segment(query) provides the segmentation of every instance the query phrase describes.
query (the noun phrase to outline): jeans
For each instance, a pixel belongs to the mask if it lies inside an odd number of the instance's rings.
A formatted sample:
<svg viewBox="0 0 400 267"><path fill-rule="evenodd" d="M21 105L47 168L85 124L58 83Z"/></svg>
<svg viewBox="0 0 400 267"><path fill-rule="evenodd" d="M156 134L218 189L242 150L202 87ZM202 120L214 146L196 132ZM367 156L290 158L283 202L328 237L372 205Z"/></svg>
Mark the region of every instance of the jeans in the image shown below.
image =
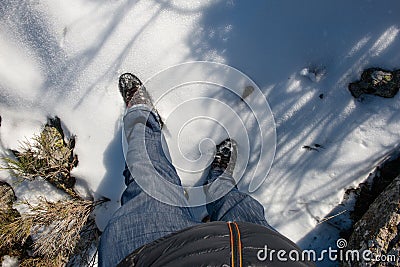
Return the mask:
<svg viewBox="0 0 400 267"><path fill-rule="evenodd" d="M126 188L121 198L121 206L115 213L102 234L99 247L99 266L114 266L136 249L146 244L171 233L202 223L193 216L190 207L171 205L158 200L144 191L138 184L134 177L139 177L158 182L160 177L173 184L181 186L181 181L174 167L164 154L161 141L162 135L161 128L156 116L147 106L139 105L130 108L124 118L125 127L124 131L127 142L126 162L127 166L124 172ZM233 187L226 195L206 205L211 221L241 221L259 224L271 228L265 219L263 206L253 198ZM150 182L150 186L163 194L172 193L159 186ZM210 171L208 179L215 180L221 173ZM184 201L183 191L172 192ZM227 183L232 183L227 179Z"/></svg>

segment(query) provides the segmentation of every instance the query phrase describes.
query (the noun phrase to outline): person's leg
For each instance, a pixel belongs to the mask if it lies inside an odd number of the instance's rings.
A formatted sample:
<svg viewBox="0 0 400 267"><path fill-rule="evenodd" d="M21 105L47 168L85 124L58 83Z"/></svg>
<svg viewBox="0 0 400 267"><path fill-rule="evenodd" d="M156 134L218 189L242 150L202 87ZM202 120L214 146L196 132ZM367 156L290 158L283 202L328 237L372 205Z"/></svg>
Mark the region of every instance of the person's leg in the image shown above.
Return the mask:
<svg viewBox="0 0 400 267"><path fill-rule="evenodd" d="M149 107L142 105L131 107L124 118L124 131L127 142L126 160L127 164L124 174L127 187L122 196L121 201L122 206L113 216L102 235L99 250L99 266L114 266L134 250L150 242L169 234L200 223L193 219L189 209L177 206L168 205L143 191L140 185L144 183L150 194L154 189L163 194L172 194L171 198L179 201L184 199L182 191L178 190L170 192L158 184L162 184L160 180L167 181L180 187L181 183L175 169L165 156L161 143L161 128L155 113L151 112Z"/></svg>
<svg viewBox="0 0 400 267"><path fill-rule="evenodd" d="M239 191L235 185L232 189L232 182L225 178L227 180L221 181L218 185L220 191L222 187L227 188L226 191L230 190L227 194L212 202L206 205L207 210L210 216L210 221L225 221L248 222L254 223L265 226L272 229L272 228L267 222L265 218L263 206L256 200L247 194ZM221 177L221 173L215 173L215 171L212 175L214 179ZM231 177L232 181L234 179Z"/></svg>
<svg viewBox="0 0 400 267"><path fill-rule="evenodd" d="M206 205L206 207L210 217L210 221L226 221L249 222L272 228L267 222L265 218L263 206L256 200L247 194L241 192L237 189L236 182L232 176L237 154L237 146L234 140L227 139L217 146L217 151L216 156L213 162L206 180L205 191L207 198L211 202Z"/></svg>

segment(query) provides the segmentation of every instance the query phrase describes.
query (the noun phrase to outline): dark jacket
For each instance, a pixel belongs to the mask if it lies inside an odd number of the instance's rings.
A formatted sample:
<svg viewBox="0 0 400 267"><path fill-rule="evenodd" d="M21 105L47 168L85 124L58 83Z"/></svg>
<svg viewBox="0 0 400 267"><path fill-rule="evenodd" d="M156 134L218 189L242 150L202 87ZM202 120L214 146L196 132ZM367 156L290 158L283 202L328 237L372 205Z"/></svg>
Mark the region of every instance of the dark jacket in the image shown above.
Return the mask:
<svg viewBox="0 0 400 267"><path fill-rule="evenodd" d="M233 267L250 266L316 266L312 263L303 261L296 261L290 260L297 257L301 260L302 252L293 242L275 231L257 224L241 222L210 222L191 227L159 239L148 244L136 250L124 259L118 266L136 266L141 267L158 266L162 267L171 266L229 266ZM286 256L287 261L283 261L285 257ZM288 257L291 252L292 257Z"/></svg>

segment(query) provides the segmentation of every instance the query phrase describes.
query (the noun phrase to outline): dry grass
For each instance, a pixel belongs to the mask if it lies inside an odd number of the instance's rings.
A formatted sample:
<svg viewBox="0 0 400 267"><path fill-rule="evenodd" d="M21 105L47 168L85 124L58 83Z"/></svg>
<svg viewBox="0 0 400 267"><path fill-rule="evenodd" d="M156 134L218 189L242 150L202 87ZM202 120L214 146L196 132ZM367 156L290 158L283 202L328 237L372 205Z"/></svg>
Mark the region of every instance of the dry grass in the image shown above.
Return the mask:
<svg viewBox="0 0 400 267"><path fill-rule="evenodd" d="M16 227L18 223L16 223L20 217L19 212L13 208L13 201L15 201L15 195L11 186L4 182L0 181L0 234L4 233L5 235L1 237L0 248L0 259L3 255L7 255L20 258L23 258L26 253L26 249L28 248L26 240L28 238L30 230L30 225L19 225L19 231L15 231L14 227ZM21 242L16 242L13 240L21 240ZM23 223L29 224L29 222L25 222ZM28 232L26 235L26 231Z"/></svg>
<svg viewBox="0 0 400 267"><path fill-rule="evenodd" d="M12 222L1 226L0 231L0 240L2 240L0 247L12 246L14 244L24 244L29 236L33 236L34 241L32 246L34 258L28 258L24 260L29 267L28 262L45 260L48 267L50 262L54 262L51 266L58 266L66 264L73 254L79 254L80 260L88 261L90 251L93 241L98 239L98 231L93 220L90 220L92 211L101 202L96 202L85 200L66 200L55 202L51 202L41 197L38 204L34 205L25 202L29 207L30 212L17 218ZM81 237L85 238L80 243ZM36 264L30 266L37 266Z"/></svg>
<svg viewBox="0 0 400 267"><path fill-rule="evenodd" d="M37 257L30 257L25 259L24 259L19 263L19 267L33 267L31 266L40 267L60 267L64 265L63 262L63 260L59 258L54 259L50 259Z"/></svg>
<svg viewBox="0 0 400 267"><path fill-rule="evenodd" d="M0 247L1 248L5 248L11 246L16 243L23 244L25 243L27 239L30 235L32 226L33 226L33 222L32 220L27 218L17 217L14 221L1 225L0 232L0 240L2 240Z"/></svg>
<svg viewBox="0 0 400 267"><path fill-rule="evenodd" d="M30 205L32 213L25 217L33 220L33 233L38 234L38 238L33 242L34 254L44 256L48 258L54 258L60 255L67 259L74 251L76 245L80 237L80 232L84 227L93 210L94 206L92 201L82 200L70 200L55 202L50 202L44 199L41 199L39 204L35 206Z"/></svg>
<svg viewBox="0 0 400 267"><path fill-rule="evenodd" d="M73 188L76 179L70 175L71 170L77 165L78 161L76 156L73 152L74 137L65 142L62 134L57 128L46 125L40 135L34 135L31 140L22 142L18 151L13 151L15 158L9 157L2 158L6 164L3 168L11 171L17 176L25 179L32 180L40 176L58 188L75 198L80 198Z"/></svg>
<svg viewBox="0 0 400 267"><path fill-rule="evenodd" d="M22 142L18 151L12 151L15 157L7 157L2 159L6 163L3 169L7 169L18 177L29 181L41 177L54 186L68 194L70 198L56 202L51 202L44 198L39 198L38 203L34 205L26 201L22 202L28 207L29 212L20 215L12 206L15 199L14 193L10 199L9 191L5 191L0 186L0 252L4 255L13 255L19 258L19 266L64 266L68 263L74 266L93 266L93 253L96 249L100 233L94 221L92 213L96 205L102 204L105 200L95 202L90 200L85 200L74 191L75 179L69 172L78 164L77 156L73 153L75 142L75 136L65 142L60 120L56 117L50 120L39 135L35 135L31 140ZM17 247L19 252L15 254L10 253L10 247ZM33 254L28 255L27 250L31 250Z"/></svg>
<svg viewBox="0 0 400 267"><path fill-rule="evenodd" d="M93 266L95 262L97 251L98 244L100 237L101 233L98 229L93 216L91 216L84 227L81 231L79 240L75 248L74 255L70 259L68 266Z"/></svg>

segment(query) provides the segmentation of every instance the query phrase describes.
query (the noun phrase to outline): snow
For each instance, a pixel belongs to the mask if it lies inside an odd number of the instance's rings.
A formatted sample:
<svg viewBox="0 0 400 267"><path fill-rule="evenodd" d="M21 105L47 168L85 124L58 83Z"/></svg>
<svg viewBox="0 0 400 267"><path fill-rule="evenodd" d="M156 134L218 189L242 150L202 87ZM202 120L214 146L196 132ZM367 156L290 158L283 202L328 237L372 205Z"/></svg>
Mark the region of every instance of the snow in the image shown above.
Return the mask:
<svg viewBox="0 0 400 267"><path fill-rule="evenodd" d="M88 187L96 197L106 196L112 200L107 206L97 210L98 225L102 228L119 204L119 198L124 187L121 173L124 167L120 121L125 110L117 88L117 77L124 72L133 72L144 81L166 68L181 63L200 60L220 62L234 67L248 75L258 86L266 97L275 119L277 138L276 155L267 179L252 195L264 205L267 219L278 230L303 247L321 248L336 243L339 230L327 223L317 225L317 219L329 215L340 203L345 189L356 185L366 178L374 165L398 145L400 132L399 95L390 100L366 95L361 101L354 100L347 89L347 84L359 78L363 69L374 66L390 69L400 68L400 18L397 13L400 7L399 1L307 1L307 5L299 1L184 1L72 0L67 2L60 0L3 0L0 4L0 77L1 152L6 153L6 148L18 148L18 142L39 132L48 115L58 115L71 133L77 134L76 152L80 161L74 172L80 185ZM184 154L195 157L210 150L212 142L204 141L199 149L199 142L212 134L212 123L197 121L180 135ZM188 90L177 90L163 100L166 104L191 98ZM171 157L178 167L188 162L172 148ZM302 70L321 70L314 79L302 76ZM211 139L215 144L223 138L223 131L217 130ZM29 187L17 190L18 197L31 194ZM186 119L183 113L175 112L173 121ZM8 173L0 171L1 179L12 180ZM242 190L248 190L248 179L239 184ZM301 148L321 144L317 151ZM195 178L182 179L185 185L194 183ZM217 118L222 111L218 105L213 110ZM168 109L164 108L161 117L168 117ZM250 136L250 142L258 141L259 136ZM197 96L211 96L206 92L199 92ZM162 92L150 91L153 96ZM174 141L167 138L168 145Z"/></svg>
<svg viewBox="0 0 400 267"><path fill-rule="evenodd" d="M5 256L4 256L2 260L3 260L2 263L2 267L14 267L18 266L18 259L16 258L11 257L7 255Z"/></svg>

